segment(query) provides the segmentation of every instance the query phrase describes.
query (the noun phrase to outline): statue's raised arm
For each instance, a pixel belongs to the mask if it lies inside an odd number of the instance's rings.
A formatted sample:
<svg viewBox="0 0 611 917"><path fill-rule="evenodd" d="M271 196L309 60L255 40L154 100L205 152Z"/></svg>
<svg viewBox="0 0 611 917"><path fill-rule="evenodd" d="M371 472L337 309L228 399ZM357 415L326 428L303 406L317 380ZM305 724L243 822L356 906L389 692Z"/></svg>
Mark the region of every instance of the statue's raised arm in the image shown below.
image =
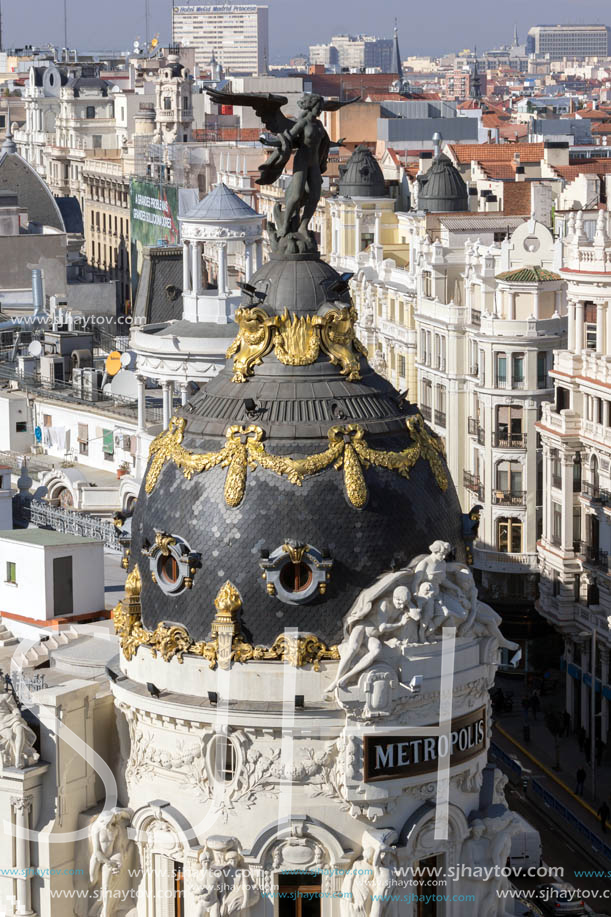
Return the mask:
<svg viewBox="0 0 611 917"><path fill-rule="evenodd" d="M317 94L304 94L298 104L303 113L296 119L288 118L280 109L289 102L285 96L266 93L230 93L212 89L207 92L217 104L251 107L269 132L276 136L272 139L262 135L260 139L267 146L273 148L273 152L259 168L259 184L270 185L280 177L294 151L293 176L286 190L284 207L278 202L274 209L275 222L268 225L273 250L287 254L317 252L316 239L309 229L309 223L316 209L322 190L322 177L327 167L330 139L319 117L322 111L334 111L359 99L353 99L348 102L328 100Z"/></svg>

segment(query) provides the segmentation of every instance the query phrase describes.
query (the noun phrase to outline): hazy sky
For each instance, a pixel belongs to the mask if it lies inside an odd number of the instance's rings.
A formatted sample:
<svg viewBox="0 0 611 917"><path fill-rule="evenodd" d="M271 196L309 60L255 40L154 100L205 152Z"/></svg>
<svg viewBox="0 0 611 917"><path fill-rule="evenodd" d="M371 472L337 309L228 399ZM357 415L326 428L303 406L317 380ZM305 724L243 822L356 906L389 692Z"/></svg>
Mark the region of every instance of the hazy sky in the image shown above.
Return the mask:
<svg viewBox="0 0 611 917"><path fill-rule="evenodd" d="M346 32L391 35L395 17L398 18L402 55L429 54L471 47L476 43L482 50L510 41L516 21L521 41L530 26L539 23L593 22L611 24L611 11L608 0L515 0L501 4L492 0L438 0L434 3L402 0L268 0L270 23L270 61L279 63L315 42L328 40L332 34ZM145 0L67 0L69 12L69 44L83 50L100 49L127 49L135 39L145 35ZM13 47L25 44L63 44L63 0L0 0L3 16L4 47ZM167 41L170 29L171 0L149 0L151 15L151 35L159 31L162 41Z"/></svg>

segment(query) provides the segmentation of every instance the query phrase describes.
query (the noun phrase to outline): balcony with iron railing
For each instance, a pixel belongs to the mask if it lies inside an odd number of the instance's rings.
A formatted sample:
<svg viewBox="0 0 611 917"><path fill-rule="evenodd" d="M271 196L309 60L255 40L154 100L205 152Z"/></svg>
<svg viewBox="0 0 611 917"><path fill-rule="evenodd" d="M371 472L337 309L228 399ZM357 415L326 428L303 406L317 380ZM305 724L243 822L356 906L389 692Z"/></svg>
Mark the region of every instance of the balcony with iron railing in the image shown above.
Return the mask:
<svg viewBox="0 0 611 917"><path fill-rule="evenodd" d="M510 490L493 490L493 503L498 505L511 506L523 506L526 502L526 491Z"/></svg>
<svg viewBox="0 0 611 917"><path fill-rule="evenodd" d="M597 483L590 482L582 482L581 489L582 496L595 503L598 503L604 506L611 504L611 492L608 491L599 487Z"/></svg>
<svg viewBox="0 0 611 917"><path fill-rule="evenodd" d="M590 566L606 571L608 570L608 552L603 551L596 547L583 542L575 542L574 547L575 551L582 561Z"/></svg>
<svg viewBox="0 0 611 917"><path fill-rule="evenodd" d="M471 320L471 324L479 327L481 324L481 310L476 309L472 308L470 311Z"/></svg>
<svg viewBox="0 0 611 917"><path fill-rule="evenodd" d="M495 432L493 436L493 446L499 448L520 449L526 447L527 441L526 433L521 433Z"/></svg>
<svg viewBox="0 0 611 917"><path fill-rule="evenodd" d="M420 405L420 411L424 419L430 422L432 419L432 408L428 405Z"/></svg>
<svg viewBox="0 0 611 917"><path fill-rule="evenodd" d="M479 444L483 445L485 441L485 431L481 426L476 418L468 417L468 431L469 435L476 436Z"/></svg>
<svg viewBox="0 0 611 917"><path fill-rule="evenodd" d="M484 490L483 483L479 477L468 471L463 471L463 483L465 488L475 494L476 494L479 500L484 500Z"/></svg>
<svg viewBox="0 0 611 917"><path fill-rule="evenodd" d="M497 378L495 385L496 389L509 390L522 390L526 389L526 381L523 379L519 379Z"/></svg>
<svg viewBox="0 0 611 917"><path fill-rule="evenodd" d="M434 421L436 425L444 428L446 427L447 417L446 412L435 410L434 417Z"/></svg>

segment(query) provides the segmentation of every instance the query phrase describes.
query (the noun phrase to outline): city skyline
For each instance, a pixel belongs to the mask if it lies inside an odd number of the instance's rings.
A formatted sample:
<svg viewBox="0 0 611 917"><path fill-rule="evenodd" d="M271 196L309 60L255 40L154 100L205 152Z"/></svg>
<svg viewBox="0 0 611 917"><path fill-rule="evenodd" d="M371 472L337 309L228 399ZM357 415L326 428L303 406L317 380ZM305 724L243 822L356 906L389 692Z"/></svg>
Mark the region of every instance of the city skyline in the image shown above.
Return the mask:
<svg viewBox="0 0 611 917"><path fill-rule="evenodd" d="M364 0L336 0L331 9L320 0L311 0L306 9L299 0L269 0L270 63L279 63L307 50L309 45L327 41L335 34L376 34L382 37L390 36L397 17L403 56L435 55L477 46L484 49L510 43L516 25L521 42L531 26L544 23L607 24L608 8L601 0L576 4L567 0L556 3L546 0L517 9L514 4L504 17L501 9L492 20L482 0L471 0L467 7L443 3L445 27L441 35L437 17L431 17L427 6L411 11L408 19L399 0L386 0L383 14ZM137 0L127 8L117 0L107 0L104 21L92 22L85 5L68 0L68 44L81 50L129 50L136 40L144 42L147 32L144 0ZM35 0L25 14L23 9L4 4L2 11L3 44L4 48L21 47L25 44L63 45L64 27L62 0L51 5ZM170 35L171 4L164 0L149 0L149 39L159 32L161 43L167 43ZM123 42L117 47L117 34L123 36Z"/></svg>

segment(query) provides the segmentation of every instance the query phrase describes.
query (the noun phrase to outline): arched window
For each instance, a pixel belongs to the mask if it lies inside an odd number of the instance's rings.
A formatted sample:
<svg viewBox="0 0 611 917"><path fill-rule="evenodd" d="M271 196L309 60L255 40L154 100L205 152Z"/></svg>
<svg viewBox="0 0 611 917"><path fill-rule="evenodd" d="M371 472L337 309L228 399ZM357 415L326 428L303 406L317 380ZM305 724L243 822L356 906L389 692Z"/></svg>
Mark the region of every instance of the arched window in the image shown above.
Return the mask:
<svg viewBox="0 0 611 917"><path fill-rule="evenodd" d="M229 783L234 779L236 772L237 755L235 745L230 737L222 735L217 735L212 740L210 751L210 764L214 778L218 782L222 782Z"/></svg>

